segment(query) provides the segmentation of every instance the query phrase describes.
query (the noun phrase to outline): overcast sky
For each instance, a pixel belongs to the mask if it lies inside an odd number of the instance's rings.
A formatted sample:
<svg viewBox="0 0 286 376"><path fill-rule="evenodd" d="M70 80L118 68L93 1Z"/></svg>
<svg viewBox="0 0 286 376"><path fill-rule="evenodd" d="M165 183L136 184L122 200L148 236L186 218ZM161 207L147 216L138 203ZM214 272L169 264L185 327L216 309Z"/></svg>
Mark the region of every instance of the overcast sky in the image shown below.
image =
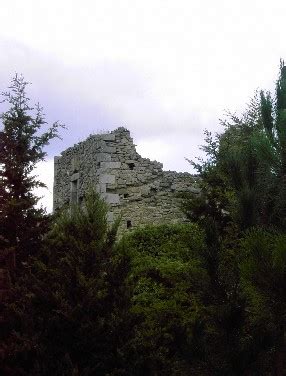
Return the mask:
<svg viewBox="0 0 286 376"><path fill-rule="evenodd" d="M94 133L124 126L129 129L141 155L164 162L164 169L187 171L191 169L183 157L194 158L199 152L198 146L203 143L203 129L220 131L219 120L226 110L239 113L257 88L271 89L277 76L280 58L286 58L285 27L286 2L281 0L264 1L244 0L171 0L41 0L16 0L5 2L0 0L1 5L0 20L0 91L5 90L15 72L22 73L32 85L28 88L32 102L40 102L50 123L58 119L69 128L62 132L63 141L55 141L48 149L48 162L39 168L40 177L48 183L49 191L44 192L44 204L51 209L52 171L52 158L66 148Z"/></svg>

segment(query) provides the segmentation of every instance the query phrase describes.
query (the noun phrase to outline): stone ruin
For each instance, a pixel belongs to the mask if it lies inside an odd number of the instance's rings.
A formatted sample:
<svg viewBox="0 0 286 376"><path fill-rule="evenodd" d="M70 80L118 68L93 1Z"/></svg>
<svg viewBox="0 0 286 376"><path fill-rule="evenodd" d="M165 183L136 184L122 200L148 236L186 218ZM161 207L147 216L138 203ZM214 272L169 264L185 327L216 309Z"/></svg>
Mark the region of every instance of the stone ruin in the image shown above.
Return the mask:
<svg viewBox="0 0 286 376"><path fill-rule="evenodd" d="M121 217L119 232L148 224L176 223L188 221L181 209L178 193L191 190L195 195L199 192L195 185L195 178L190 173L179 173L172 171L163 171L162 163L141 157L137 152L129 131L121 127L109 133L89 136L85 141L78 143L64 151L54 159L54 184L53 205L54 211L65 205L72 203L80 203L83 199L85 192L92 187L96 189L109 205L108 221L113 222L117 217Z"/></svg>

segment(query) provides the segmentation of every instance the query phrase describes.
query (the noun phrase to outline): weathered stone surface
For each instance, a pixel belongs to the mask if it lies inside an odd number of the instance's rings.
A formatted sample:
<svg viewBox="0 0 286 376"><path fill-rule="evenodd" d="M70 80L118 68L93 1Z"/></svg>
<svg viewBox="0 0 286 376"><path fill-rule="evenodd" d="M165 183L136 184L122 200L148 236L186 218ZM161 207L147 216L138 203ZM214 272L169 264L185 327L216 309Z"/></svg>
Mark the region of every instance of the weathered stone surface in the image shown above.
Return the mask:
<svg viewBox="0 0 286 376"><path fill-rule="evenodd" d="M116 148L112 146L109 146L105 144L106 145L102 145L100 150L101 150L102 153L108 153L112 154L112 153L116 152Z"/></svg>
<svg viewBox="0 0 286 376"><path fill-rule="evenodd" d="M96 184L95 187L96 192L99 193L106 193L106 184Z"/></svg>
<svg viewBox="0 0 286 376"><path fill-rule="evenodd" d="M113 133L109 133L111 134L105 134L101 135L103 140L106 141L115 141L115 134Z"/></svg>
<svg viewBox="0 0 286 376"><path fill-rule="evenodd" d="M113 193L103 193L102 196L103 200L104 198L105 200L108 204L119 204L120 200L119 198L119 194Z"/></svg>
<svg viewBox="0 0 286 376"><path fill-rule="evenodd" d="M73 168L71 168L73 172L77 172L79 169L79 161L77 156L76 156L72 158L72 165L71 167Z"/></svg>
<svg viewBox="0 0 286 376"><path fill-rule="evenodd" d="M114 221L117 217L121 216L120 232L151 223L174 223L187 221L180 207L180 201L177 196L176 192L188 191L198 195L199 191L195 184L194 177L187 173L179 173L172 171L163 171L163 164L142 157L137 153L129 131L121 127L108 134L91 136L85 141L75 145L62 152L60 157L55 157L54 204L54 210L69 202L72 196L78 199L92 186L96 187L97 192L103 197L110 206L108 217L108 222ZM78 171L74 172L75 162Z"/></svg>
<svg viewBox="0 0 286 376"><path fill-rule="evenodd" d="M106 169L119 169L121 166L121 162L102 162L101 164L101 168Z"/></svg>
<svg viewBox="0 0 286 376"><path fill-rule="evenodd" d="M110 212L110 210L107 214L107 221L108 223L112 223L114 221L114 217L113 212Z"/></svg>
<svg viewBox="0 0 286 376"><path fill-rule="evenodd" d="M103 184L114 184L115 182L115 175L108 174L104 174L100 176L99 177L99 182Z"/></svg>
<svg viewBox="0 0 286 376"><path fill-rule="evenodd" d="M99 162L107 162L105 161L110 162L111 160L111 155L106 153L100 152L101 153L97 153L96 156L96 160Z"/></svg>
<svg viewBox="0 0 286 376"><path fill-rule="evenodd" d="M79 173L76 173L72 175L70 179L70 181L75 181L79 179Z"/></svg>

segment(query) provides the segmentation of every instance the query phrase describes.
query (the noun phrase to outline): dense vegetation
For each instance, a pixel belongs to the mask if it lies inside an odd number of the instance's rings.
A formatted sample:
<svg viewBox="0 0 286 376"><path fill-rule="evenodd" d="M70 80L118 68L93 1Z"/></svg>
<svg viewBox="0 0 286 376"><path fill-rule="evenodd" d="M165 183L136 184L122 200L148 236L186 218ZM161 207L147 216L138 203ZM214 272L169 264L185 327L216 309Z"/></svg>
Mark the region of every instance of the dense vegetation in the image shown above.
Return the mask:
<svg viewBox="0 0 286 376"><path fill-rule="evenodd" d="M2 283L5 272L13 281L1 291L1 331L0 372L5 375L151 375L284 375L286 371L286 294L286 68L282 61L274 95L263 91L256 93L242 116L230 115L223 122L225 132L213 136L206 131L205 159L192 163L197 170L201 195L183 197L183 209L190 220L189 224L150 226L132 231L118 241L116 235L118 223L109 228L106 221L107 207L94 192L87 193L83 207L74 206L50 218L35 207L36 199L31 190L40 183L30 175L36 163L45 156L43 148L49 140L57 135L58 125L54 125L39 137L38 133L44 121L39 108L35 118L27 114L31 112L25 92L26 83L17 77L13 81L11 93L6 95L12 108L2 116L3 128L0 133L0 238Z"/></svg>

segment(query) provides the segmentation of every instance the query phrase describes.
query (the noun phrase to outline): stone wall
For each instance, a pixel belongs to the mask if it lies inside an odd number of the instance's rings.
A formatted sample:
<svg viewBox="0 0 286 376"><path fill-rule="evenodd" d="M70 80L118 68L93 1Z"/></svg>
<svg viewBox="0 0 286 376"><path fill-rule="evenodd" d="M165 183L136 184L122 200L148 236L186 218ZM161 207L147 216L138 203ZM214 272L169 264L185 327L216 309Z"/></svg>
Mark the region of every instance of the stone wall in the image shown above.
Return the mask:
<svg viewBox="0 0 286 376"><path fill-rule="evenodd" d="M137 227L142 225L154 223L173 223L187 221L180 208L180 203L176 193L188 190L198 194L198 190L195 186L194 179L189 173L179 173L171 171L164 171L161 163L141 157L137 152L129 131L121 127L108 134L92 135L85 140L62 152L60 157L55 157L54 164L54 210L72 202L81 202L85 192L94 186L109 205L108 221L112 222L118 216L122 217L120 231Z"/></svg>

